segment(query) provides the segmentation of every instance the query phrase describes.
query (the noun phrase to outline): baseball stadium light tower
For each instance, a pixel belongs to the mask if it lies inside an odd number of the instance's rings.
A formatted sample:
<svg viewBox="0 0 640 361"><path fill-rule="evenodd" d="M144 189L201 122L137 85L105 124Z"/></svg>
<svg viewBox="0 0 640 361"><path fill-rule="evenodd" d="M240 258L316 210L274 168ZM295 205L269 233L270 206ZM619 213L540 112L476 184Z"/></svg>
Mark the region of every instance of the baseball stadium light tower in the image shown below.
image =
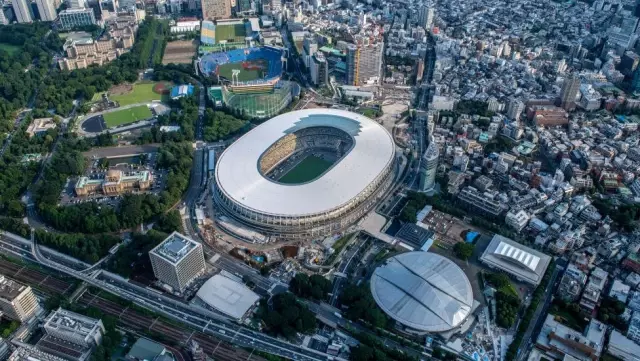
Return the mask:
<svg viewBox="0 0 640 361"><path fill-rule="evenodd" d="M232 85L240 85L239 84L239 78L238 78L240 71L239 69L233 69L232 72ZM235 84L234 84L233 80L235 77Z"/></svg>

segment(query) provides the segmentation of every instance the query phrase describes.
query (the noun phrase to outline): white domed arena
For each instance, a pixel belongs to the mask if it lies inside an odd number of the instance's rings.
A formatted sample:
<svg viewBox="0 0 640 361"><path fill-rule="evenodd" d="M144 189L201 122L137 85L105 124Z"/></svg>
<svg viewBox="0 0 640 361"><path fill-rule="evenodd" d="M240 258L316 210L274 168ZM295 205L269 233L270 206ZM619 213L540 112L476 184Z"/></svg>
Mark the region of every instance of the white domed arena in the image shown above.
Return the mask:
<svg viewBox="0 0 640 361"><path fill-rule="evenodd" d="M371 209L392 183L395 157L395 145L389 132L379 124L362 115L341 110L323 108L295 111L277 116L256 127L228 147L219 157L215 170L215 180L214 199L219 208L236 221L254 230L278 239L314 239L340 231L351 224Z"/></svg>
<svg viewBox="0 0 640 361"><path fill-rule="evenodd" d="M469 280L461 268L450 260L437 254L419 251L400 254L389 259L384 264L375 270L371 278L371 292L378 306L389 316L415 333L442 332L451 330L461 325L470 314L473 308L473 291Z"/></svg>

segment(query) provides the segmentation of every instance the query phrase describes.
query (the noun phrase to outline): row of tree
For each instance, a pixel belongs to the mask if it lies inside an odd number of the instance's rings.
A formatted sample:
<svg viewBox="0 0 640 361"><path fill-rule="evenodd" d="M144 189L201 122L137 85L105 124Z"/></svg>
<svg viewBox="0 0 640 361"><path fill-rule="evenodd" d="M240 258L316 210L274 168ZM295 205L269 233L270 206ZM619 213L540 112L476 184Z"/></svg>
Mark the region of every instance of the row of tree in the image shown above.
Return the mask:
<svg viewBox="0 0 640 361"><path fill-rule="evenodd" d="M523 317L518 327L517 332L512 342L508 347L505 359L511 361L515 360L517 356L524 337L524 334L528 328L533 318L535 311L541 302L543 302L546 295L546 289L551 277L555 270L555 262L552 261L548 267L541 282L533 293L531 302L527 308Z"/></svg>

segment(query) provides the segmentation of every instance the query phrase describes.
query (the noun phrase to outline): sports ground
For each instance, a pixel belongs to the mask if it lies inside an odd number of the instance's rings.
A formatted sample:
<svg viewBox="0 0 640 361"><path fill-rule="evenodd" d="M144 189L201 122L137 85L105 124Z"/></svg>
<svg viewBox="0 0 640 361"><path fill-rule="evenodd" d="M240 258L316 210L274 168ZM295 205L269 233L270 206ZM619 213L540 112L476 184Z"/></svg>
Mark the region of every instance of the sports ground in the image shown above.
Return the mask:
<svg viewBox="0 0 640 361"><path fill-rule="evenodd" d="M228 79L232 79L232 70L237 69L241 71L238 76L238 80L241 82L250 81L258 79L262 79L264 76L264 71L261 69L244 69L241 63L226 63L218 66L218 71L220 76Z"/></svg>
<svg viewBox="0 0 640 361"><path fill-rule="evenodd" d="M131 123L150 118L154 115L149 108L145 105L135 107L121 110L103 114L103 119L106 124L107 128L111 128L116 127L122 125Z"/></svg>
<svg viewBox="0 0 640 361"><path fill-rule="evenodd" d="M244 24L233 24L231 25L220 25L216 26L215 31L215 37L216 43L220 43L221 41L234 42L244 42L245 38L245 28Z"/></svg>
<svg viewBox="0 0 640 361"><path fill-rule="evenodd" d="M333 163L324 159L311 155L304 159L278 180L280 183L289 184L296 184L308 182L313 180L319 176L332 166Z"/></svg>
<svg viewBox="0 0 640 361"><path fill-rule="evenodd" d="M118 102L119 106L124 106L132 104L154 101L155 100L163 100L164 92L170 89L170 84L162 84L160 92L158 89L158 83L154 82L147 83L135 83L131 88L126 91L117 91L109 90L109 98L114 101Z"/></svg>

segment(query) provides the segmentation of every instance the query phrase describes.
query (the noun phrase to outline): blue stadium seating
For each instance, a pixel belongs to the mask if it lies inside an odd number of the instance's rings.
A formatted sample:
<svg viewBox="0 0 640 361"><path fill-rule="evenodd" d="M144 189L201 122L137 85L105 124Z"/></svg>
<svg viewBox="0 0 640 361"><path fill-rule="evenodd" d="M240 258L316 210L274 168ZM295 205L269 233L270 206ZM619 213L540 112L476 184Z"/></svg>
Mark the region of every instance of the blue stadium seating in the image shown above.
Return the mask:
<svg viewBox="0 0 640 361"><path fill-rule="evenodd" d="M230 63L237 63L247 61L253 61L262 59L267 60L269 65L264 80L270 80L281 76L283 70L281 60L282 50L271 47L259 47L255 48L239 49L231 50L226 52L210 53L201 58L200 64L202 72L206 74L210 74L214 73L219 65Z"/></svg>

